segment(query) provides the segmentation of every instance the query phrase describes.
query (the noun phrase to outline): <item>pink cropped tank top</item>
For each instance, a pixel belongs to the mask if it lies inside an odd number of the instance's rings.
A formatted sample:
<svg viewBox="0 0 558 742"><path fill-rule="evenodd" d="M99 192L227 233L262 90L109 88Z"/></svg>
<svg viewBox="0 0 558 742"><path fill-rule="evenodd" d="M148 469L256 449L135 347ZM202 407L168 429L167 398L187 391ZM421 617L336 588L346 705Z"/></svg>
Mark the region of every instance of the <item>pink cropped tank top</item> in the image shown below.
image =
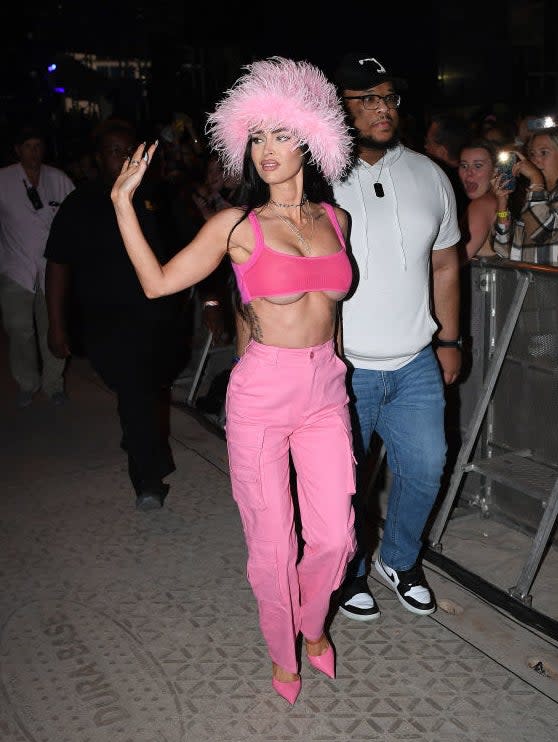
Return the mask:
<svg viewBox="0 0 558 742"><path fill-rule="evenodd" d="M352 279L352 269L346 253L346 245L333 208L330 204L322 203L341 245L341 250L330 255L305 257L280 252L265 245L262 231L258 220L254 212L250 212L248 216L255 236L255 248L248 261L241 264L232 264L243 304L249 303L252 299L317 291L330 291L345 295L349 290Z"/></svg>

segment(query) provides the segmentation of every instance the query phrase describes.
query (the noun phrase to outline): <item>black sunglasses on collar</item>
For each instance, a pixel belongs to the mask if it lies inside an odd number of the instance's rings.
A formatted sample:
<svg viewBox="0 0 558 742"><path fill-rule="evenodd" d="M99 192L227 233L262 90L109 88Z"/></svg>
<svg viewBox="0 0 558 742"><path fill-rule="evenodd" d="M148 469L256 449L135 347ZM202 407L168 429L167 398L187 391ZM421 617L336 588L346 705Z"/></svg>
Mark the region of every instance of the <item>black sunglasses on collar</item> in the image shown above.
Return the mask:
<svg viewBox="0 0 558 742"><path fill-rule="evenodd" d="M34 186L27 184L25 180L23 180L24 187L25 187L28 198L32 205L35 210L39 210L43 208L43 203L39 194L37 190Z"/></svg>

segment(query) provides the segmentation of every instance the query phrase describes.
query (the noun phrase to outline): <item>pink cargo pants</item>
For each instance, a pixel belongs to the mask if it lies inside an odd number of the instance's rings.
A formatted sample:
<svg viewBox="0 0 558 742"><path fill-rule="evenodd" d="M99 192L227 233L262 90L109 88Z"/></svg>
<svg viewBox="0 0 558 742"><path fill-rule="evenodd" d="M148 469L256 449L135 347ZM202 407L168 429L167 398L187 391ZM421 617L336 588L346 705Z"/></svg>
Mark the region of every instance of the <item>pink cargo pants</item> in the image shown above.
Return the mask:
<svg viewBox="0 0 558 742"><path fill-rule="evenodd" d="M244 355L232 371L227 392L226 415L226 432L233 496L239 508L248 550L247 576L258 603L260 626L273 662L290 672L298 672L295 644L300 631L308 640L316 640L322 635L332 593L341 584L347 565L355 550L352 499L355 488L355 471L345 378L346 366L335 353L332 340L320 346L298 349L288 349L264 345L251 341ZM294 522L294 503L291 495L289 453L296 471L298 503L302 528L303 552L298 562L298 543Z"/></svg>

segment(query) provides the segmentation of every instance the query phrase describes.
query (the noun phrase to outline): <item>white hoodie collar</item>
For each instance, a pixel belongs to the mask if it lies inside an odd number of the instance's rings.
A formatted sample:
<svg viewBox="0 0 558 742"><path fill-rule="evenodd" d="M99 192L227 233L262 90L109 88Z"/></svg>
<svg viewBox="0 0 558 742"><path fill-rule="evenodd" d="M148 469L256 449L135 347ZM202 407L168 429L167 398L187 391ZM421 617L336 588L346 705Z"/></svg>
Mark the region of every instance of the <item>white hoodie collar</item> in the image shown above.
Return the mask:
<svg viewBox="0 0 558 742"><path fill-rule="evenodd" d="M400 142L394 147L386 150L382 158L373 165L368 164L360 157L353 172L355 185L359 195L360 204L363 216L363 237L366 248L366 259L364 273L364 279L368 278L368 266L370 249L369 226L366 214L365 198L370 198L370 194L363 189L360 175L361 171L374 169L374 176L384 183L391 180L392 190L395 196L393 218L398 237L398 242L400 250L403 269L407 271L407 261L398 211L397 190L391 175L391 166L402 156L405 147Z"/></svg>

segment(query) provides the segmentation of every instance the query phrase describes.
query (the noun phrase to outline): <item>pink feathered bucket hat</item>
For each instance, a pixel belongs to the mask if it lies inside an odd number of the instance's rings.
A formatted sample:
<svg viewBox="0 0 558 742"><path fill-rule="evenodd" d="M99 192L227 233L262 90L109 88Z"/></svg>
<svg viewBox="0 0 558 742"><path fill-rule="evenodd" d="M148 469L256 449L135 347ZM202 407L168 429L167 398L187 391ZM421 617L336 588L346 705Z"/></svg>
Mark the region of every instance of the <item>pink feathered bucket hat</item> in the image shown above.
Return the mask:
<svg viewBox="0 0 558 742"><path fill-rule="evenodd" d="M350 165L351 141L343 108L334 86L317 67L305 61L295 61L280 57L272 57L245 66L246 71L225 94L213 113L209 115L206 130L211 146L218 154L226 173L236 178L242 174L244 153L250 135L253 131L286 128L296 136L298 145L307 148L313 161L330 184L339 179Z"/></svg>

